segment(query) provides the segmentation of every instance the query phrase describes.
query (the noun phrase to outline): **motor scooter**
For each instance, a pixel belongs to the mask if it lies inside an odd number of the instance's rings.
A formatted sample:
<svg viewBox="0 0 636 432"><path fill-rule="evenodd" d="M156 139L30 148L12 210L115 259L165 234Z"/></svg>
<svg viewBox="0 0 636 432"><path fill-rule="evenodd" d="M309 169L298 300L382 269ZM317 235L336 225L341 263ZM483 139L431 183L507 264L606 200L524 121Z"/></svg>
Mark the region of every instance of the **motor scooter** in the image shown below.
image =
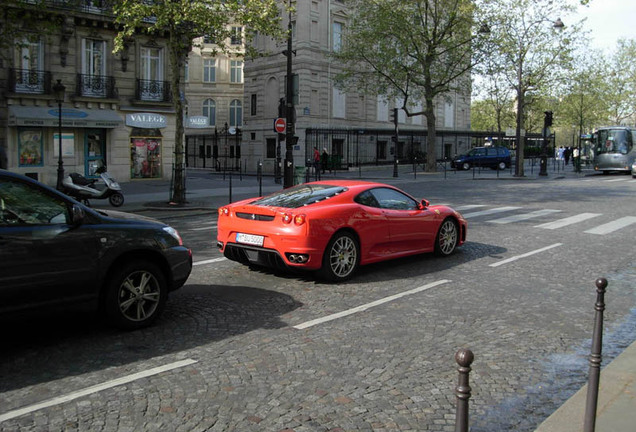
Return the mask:
<svg viewBox="0 0 636 432"><path fill-rule="evenodd" d="M90 207L89 199L108 199L111 205L115 207L120 207L124 202L124 197L121 191L121 187L110 175L102 163L95 171L101 177L104 182L106 187L102 189L98 189L95 184L98 179L88 179L78 173L71 173L64 178L62 184L63 188L63 192Z"/></svg>

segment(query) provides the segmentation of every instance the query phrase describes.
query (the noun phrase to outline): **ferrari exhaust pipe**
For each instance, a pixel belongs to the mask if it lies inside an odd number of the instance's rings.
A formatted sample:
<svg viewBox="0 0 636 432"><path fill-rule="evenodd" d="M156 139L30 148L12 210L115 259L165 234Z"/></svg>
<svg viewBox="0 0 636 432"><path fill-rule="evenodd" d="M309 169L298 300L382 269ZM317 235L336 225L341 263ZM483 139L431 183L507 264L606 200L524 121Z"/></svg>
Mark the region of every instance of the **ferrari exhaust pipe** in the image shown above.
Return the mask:
<svg viewBox="0 0 636 432"><path fill-rule="evenodd" d="M297 262L296 261L296 257L297 258L295 254L293 254L289 256L289 261L293 263Z"/></svg>

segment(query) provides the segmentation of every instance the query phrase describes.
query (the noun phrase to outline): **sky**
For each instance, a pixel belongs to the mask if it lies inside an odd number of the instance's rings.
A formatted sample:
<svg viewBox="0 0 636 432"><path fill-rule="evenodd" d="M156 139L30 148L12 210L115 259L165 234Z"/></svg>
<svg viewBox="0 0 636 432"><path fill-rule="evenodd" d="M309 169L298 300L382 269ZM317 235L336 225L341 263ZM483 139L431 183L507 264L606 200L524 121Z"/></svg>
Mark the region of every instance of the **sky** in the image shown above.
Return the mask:
<svg viewBox="0 0 636 432"><path fill-rule="evenodd" d="M579 13L572 17L567 18L577 20L587 17L587 21L584 25L585 29L591 30L590 36L592 39L591 44L593 48L597 49L614 51L619 38L636 39L636 1L632 0L591 0L589 7L579 7ZM564 16L564 22L567 26L567 22Z"/></svg>

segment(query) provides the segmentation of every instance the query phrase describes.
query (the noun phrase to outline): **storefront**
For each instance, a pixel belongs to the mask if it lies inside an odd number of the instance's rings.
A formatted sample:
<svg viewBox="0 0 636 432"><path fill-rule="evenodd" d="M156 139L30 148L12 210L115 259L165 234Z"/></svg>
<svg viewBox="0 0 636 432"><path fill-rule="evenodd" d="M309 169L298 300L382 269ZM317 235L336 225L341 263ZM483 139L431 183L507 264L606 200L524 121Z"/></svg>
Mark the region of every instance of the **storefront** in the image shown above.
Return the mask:
<svg viewBox="0 0 636 432"><path fill-rule="evenodd" d="M160 114L152 113L137 113L126 115L126 125L132 127L130 135L130 179L147 179L162 178L163 174L162 165L162 159L163 137L160 129L166 128L166 117Z"/></svg>
<svg viewBox="0 0 636 432"><path fill-rule="evenodd" d="M95 170L100 163L107 163L109 131L120 126L123 119L113 110L103 110L63 108L61 112L56 108L28 106L10 106L8 124L10 129L8 160L9 169L34 177L51 184L54 175L51 167L58 166L60 147L65 170L78 172L88 177L96 177ZM60 134L60 119L61 121L61 137Z"/></svg>

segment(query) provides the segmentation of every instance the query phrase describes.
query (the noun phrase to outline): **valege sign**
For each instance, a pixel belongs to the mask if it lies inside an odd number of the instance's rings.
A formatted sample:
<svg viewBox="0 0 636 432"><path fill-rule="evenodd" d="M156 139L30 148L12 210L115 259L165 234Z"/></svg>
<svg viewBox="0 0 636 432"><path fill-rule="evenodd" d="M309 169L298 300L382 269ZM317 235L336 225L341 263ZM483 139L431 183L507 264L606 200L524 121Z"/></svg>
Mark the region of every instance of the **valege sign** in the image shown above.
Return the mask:
<svg viewBox="0 0 636 432"><path fill-rule="evenodd" d="M136 113L134 114L126 114L126 125L128 126L142 128L166 128L166 117L162 115L154 113Z"/></svg>

